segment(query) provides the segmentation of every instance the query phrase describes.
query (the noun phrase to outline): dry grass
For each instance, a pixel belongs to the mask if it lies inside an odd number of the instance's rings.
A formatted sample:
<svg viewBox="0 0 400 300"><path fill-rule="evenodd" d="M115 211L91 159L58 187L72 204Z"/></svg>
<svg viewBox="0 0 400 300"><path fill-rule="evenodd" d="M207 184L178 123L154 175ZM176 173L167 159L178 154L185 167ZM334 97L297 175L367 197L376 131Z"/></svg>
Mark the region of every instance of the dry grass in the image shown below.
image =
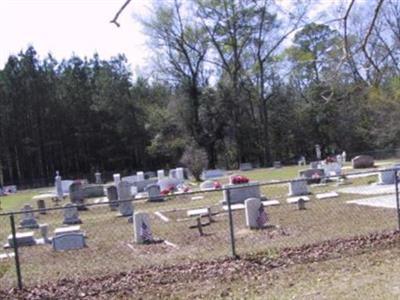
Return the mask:
<svg viewBox="0 0 400 300"><path fill-rule="evenodd" d="M175 244L178 248L163 243L150 245L137 245L133 243L133 228L126 218L116 217L117 212L111 212L107 206L93 207L88 211L79 213L83 223L81 227L87 235L87 248L81 250L64 252L54 252L50 245L20 248L23 282L28 285L66 277L80 277L124 271L144 265L163 264L167 265L198 260L205 260L230 254L228 214L222 213L215 218L216 222L204 228L205 235L200 237L197 230L188 228L194 221L176 222L177 217L184 217L187 209L215 205L222 199L222 192L204 193L204 199L194 201L187 196L178 196L161 203L135 202L135 211L145 211L151 213L150 219L154 235ZM305 211L298 211L295 205L286 204L287 185L280 184L263 186L262 191L268 198L280 200L281 205L267 209L272 223L280 228L251 231L246 229L244 211L240 210L233 213L237 251L239 255L263 251L271 255L279 248L298 245L341 237L345 237L396 228L396 210L366 207L346 204L347 200L366 197L361 195L342 194L339 198L324 200L316 200L313 194L337 189L334 182L325 186L314 187ZM2 260L0 264L0 286L5 287L15 285L15 273L10 261ZM40 223L49 223L49 232L62 225L62 211L53 211L45 215L38 215ZM8 218L2 217L0 221L0 241L5 242L10 230ZM182 208L186 209L178 212L168 213L171 218L171 222L165 222L152 213L156 211L168 211ZM353 180L353 185L362 185L374 179L375 176ZM39 231L34 234L39 238Z"/></svg>

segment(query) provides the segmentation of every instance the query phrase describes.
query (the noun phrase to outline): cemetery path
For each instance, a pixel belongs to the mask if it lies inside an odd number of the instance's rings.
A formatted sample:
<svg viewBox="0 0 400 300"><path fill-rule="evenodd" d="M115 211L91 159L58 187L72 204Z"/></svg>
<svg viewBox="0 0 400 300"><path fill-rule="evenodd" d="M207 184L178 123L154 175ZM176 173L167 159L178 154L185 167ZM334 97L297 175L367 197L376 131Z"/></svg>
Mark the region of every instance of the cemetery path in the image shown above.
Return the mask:
<svg viewBox="0 0 400 300"><path fill-rule="evenodd" d="M179 299L236 297L241 298L277 298L281 299L343 298L359 299L374 296L387 299L400 297L399 272L400 232L388 232L347 239L339 239L293 248L287 248L275 253L272 252L243 257L236 260L232 259L214 260L174 266L157 266L138 269L123 273L105 275L92 278L68 279L19 290L13 289L9 291L0 290L0 299L163 299L170 298Z"/></svg>

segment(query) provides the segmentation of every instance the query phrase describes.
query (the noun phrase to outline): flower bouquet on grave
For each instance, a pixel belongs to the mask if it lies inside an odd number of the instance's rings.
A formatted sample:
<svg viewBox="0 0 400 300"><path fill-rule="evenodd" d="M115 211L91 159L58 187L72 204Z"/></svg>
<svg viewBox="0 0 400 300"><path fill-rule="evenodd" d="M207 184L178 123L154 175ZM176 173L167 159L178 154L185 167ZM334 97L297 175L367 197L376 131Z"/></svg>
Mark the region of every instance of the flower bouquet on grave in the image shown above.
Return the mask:
<svg viewBox="0 0 400 300"><path fill-rule="evenodd" d="M176 187L172 185L169 186L165 189L160 192L161 195L168 195L172 194L176 191Z"/></svg>
<svg viewBox="0 0 400 300"><path fill-rule="evenodd" d="M217 181L214 181L213 184L214 189L221 189L222 187L221 183Z"/></svg>
<svg viewBox="0 0 400 300"><path fill-rule="evenodd" d="M232 184L244 184L249 182L249 179L247 177L240 175L235 175L237 176L233 176L232 181L231 179Z"/></svg>

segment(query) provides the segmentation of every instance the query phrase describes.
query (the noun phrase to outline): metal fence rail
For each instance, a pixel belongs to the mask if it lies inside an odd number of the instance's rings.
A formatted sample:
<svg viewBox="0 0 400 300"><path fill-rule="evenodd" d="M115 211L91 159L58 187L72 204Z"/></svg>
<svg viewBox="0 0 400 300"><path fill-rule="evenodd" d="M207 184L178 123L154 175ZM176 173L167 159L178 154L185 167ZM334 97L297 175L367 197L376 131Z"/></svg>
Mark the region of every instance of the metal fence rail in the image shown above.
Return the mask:
<svg viewBox="0 0 400 300"><path fill-rule="evenodd" d="M262 229L252 230L246 225L245 208L232 202L233 193L246 189L246 185L207 191L200 191L166 196L164 202L148 202L146 198L132 201L135 212L147 212L149 216L153 236L157 242L143 245L134 243L134 232L132 223L128 223L128 218L117 216L118 211L112 211L108 203L95 203L89 199L86 205L88 210L78 212L82 222L79 227L85 234L87 246L83 249L67 251L54 251L50 243L43 243L27 247L19 247L16 238L17 232L33 232L37 241L42 237L40 229L18 229L24 214L19 211L0 214L0 245L7 244L10 234L14 247L2 250L10 256L0 260L0 284L2 288L29 286L51 281L68 278L77 278L110 274L153 265L169 265L198 260L205 260L231 256L237 257L262 252L273 253L283 248L303 245L331 239L349 237L399 228L400 218L397 175L394 185L376 186L376 192L370 184L381 170L372 171L346 174L347 180L342 176L320 178L325 183L308 185L309 194L300 196L304 201L305 209L299 210L297 203L288 203L288 186L293 180L260 183L256 184L262 195L262 200L269 201L265 208L268 218L268 226ZM34 214L39 224L47 224L50 237L56 228L63 227L64 207L50 207L46 209L35 209L29 212ZM395 205L391 208L381 206L361 205L350 201L364 201L377 202L380 198ZM209 213L190 216L189 211L210 208ZM320 200L317 195L329 193L338 192L337 196ZM225 193L226 205L221 205ZM397 169L390 169L397 174Z"/></svg>

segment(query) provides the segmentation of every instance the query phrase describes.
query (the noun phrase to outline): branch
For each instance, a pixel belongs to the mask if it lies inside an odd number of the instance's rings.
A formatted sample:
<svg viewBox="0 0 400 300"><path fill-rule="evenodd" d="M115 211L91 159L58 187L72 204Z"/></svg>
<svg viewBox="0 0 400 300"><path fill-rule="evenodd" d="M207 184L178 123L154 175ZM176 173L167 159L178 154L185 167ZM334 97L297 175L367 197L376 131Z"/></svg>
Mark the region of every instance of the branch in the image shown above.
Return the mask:
<svg viewBox="0 0 400 300"><path fill-rule="evenodd" d="M114 23L117 27L120 27L120 24L118 23L118 19L120 15L128 5L131 1L132 0L125 0L127 1L123 4L114 17L110 22L110 23Z"/></svg>
<svg viewBox="0 0 400 300"><path fill-rule="evenodd" d="M380 73L380 70L373 60L372 58L367 51L367 46L368 40L372 32L381 7L383 3L383 0L379 0L374 12L374 16L371 23L367 33L362 44L361 48L364 53L365 56L377 72Z"/></svg>

